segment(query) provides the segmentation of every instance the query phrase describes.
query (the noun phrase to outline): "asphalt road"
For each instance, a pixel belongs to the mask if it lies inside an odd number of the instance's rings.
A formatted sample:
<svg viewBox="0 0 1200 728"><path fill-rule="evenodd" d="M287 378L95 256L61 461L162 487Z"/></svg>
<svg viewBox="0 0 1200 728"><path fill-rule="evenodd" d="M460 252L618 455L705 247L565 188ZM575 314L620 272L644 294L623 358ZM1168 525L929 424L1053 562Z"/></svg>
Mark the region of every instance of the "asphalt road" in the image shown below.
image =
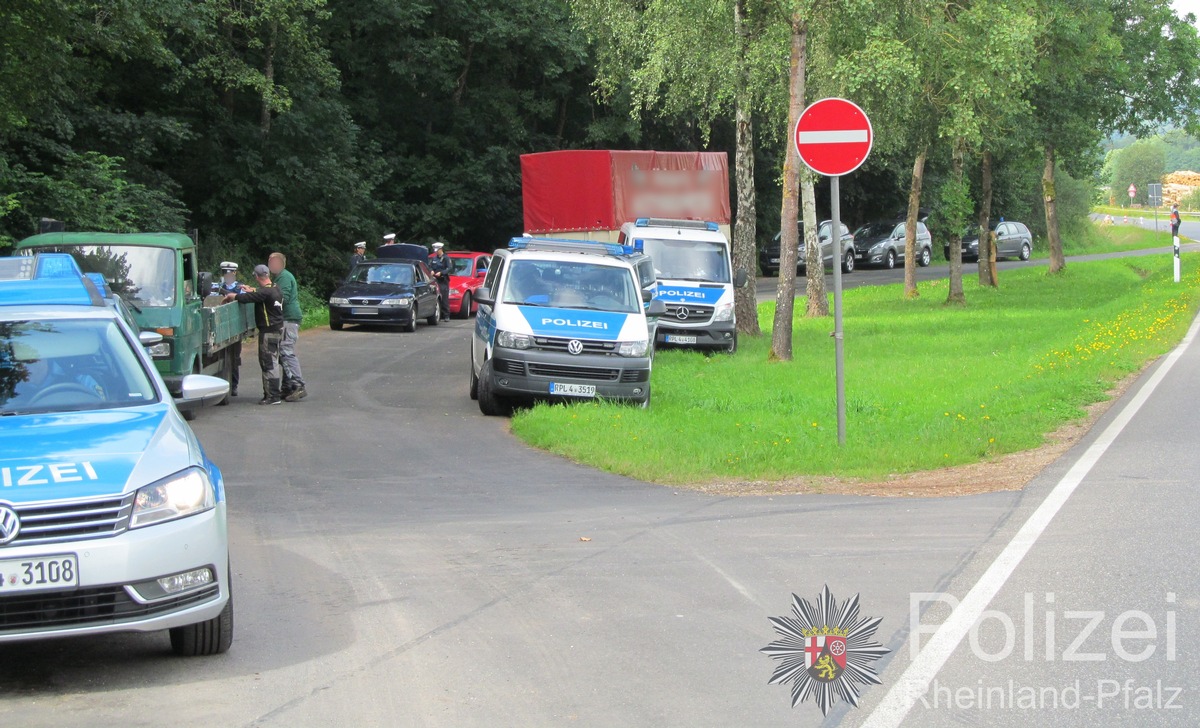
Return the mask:
<svg viewBox="0 0 1200 728"><path fill-rule="evenodd" d="M865 688L864 705L878 701L906 662L911 593L945 591L962 595L1011 531L1080 453L1077 447L1025 492L910 500L827 496L728 498L678 491L593 471L527 448L510 435L504 419L484 418L467 395L468 322L457 322L408 334L354 329L305 333L299 347L311 396L296 405L257 407L252 360L243 367L243 395L227 407L204 411L192 425L228 480L237 626L234 647L223 657L174 659L165 634L98 637L7 646L0 664L0 723L24 726L158 726L162 725L281 726L671 725L686 726L833 725L860 721L867 713L841 704L824 720L810 701L792 709L787 687L766 684L776 664L757 650L777 638L767 619L788 613L793 592L812 601L826 583L839 601L859 593L862 615L883 618L876 638L894 652L883 661L884 685ZM1145 440L1131 441L1125 458L1077 502L1093 510L1063 509L1062 533L1049 533L1011 588L1059 592L1064 605L1129 604L1160 616L1164 588L1178 594L1179 660L1171 680L1195 679L1195 644L1181 634L1195 618L1194 570L1172 568L1195 550L1178 530L1196 515L1187 503L1197 456L1169 459L1187 448L1190 389L1164 389L1175 409L1146 406ZM971 659L946 666L955 687L991 666ZM931 718L990 725L995 715L956 711ZM1121 724L1128 713L1106 713L1090 722ZM1155 429L1175 423L1177 435L1155 439ZM1162 537L1151 528L1156 517L1171 526ZM1006 672L1021 675L1027 665L1008 662ZM909 725L925 725L925 715L912 714ZM1200 712L1181 711L1194 725Z"/></svg>

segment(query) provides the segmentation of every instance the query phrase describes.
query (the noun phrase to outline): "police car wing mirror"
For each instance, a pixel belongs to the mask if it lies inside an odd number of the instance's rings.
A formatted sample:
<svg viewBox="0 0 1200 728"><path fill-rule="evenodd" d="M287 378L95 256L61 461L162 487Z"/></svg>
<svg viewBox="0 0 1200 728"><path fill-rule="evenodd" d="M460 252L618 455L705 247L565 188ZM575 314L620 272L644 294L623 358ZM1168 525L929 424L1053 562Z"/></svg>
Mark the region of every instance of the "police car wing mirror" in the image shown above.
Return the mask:
<svg viewBox="0 0 1200 728"><path fill-rule="evenodd" d="M660 317L666 315L667 311L666 304L660 299L655 299L650 302L646 309L646 315L650 317Z"/></svg>
<svg viewBox="0 0 1200 728"><path fill-rule="evenodd" d="M734 288L741 288L747 285L749 279L746 269L742 268L737 270L734 279Z"/></svg>
<svg viewBox="0 0 1200 728"><path fill-rule="evenodd" d="M229 391L229 383L222 378L198 374L189 374L184 377L181 383L181 395L176 404L191 405L201 404L206 405L217 404L227 396Z"/></svg>
<svg viewBox="0 0 1200 728"><path fill-rule="evenodd" d="M474 298L476 303L489 306L494 305L495 299L489 287L482 286L476 290Z"/></svg>
<svg viewBox="0 0 1200 728"><path fill-rule="evenodd" d="M139 334L139 341L142 346L149 347L161 343L163 340L163 336L157 332L151 331L141 331Z"/></svg>

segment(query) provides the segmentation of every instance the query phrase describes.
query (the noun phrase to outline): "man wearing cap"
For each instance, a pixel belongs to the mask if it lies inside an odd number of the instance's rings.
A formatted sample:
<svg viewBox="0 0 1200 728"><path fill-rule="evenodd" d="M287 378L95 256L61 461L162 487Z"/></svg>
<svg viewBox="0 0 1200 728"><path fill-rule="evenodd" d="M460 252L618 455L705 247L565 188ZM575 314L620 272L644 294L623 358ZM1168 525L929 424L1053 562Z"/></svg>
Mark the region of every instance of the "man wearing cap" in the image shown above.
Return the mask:
<svg viewBox="0 0 1200 728"><path fill-rule="evenodd" d="M255 267L254 275L258 284L257 288L244 286L242 292L225 294L224 302L234 301L254 304L255 323L258 330L258 353L262 376L264 395L259 405L277 405L283 402L280 390L281 367L279 355L284 323L282 294L278 288L272 285L269 266L260 264Z"/></svg>
<svg viewBox="0 0 1200 728"><path fill-rule="evenodd" d="M395 244L396 233L388 233L383 236L383 245L386 246Z"/></svg>
<svg viewBox="0 0 1200 728"><path fill-rule="evenodd" d="M283 370L282 395L286 402L296 402L307 396L299 362L295 351L298 340L298 333L303 318L299 298L299 289L295 278L286 268L286 256L280 252L272 252L268 259L268 265L274 285L279 288L282 295L283 313L283 334L280 345L280 362Z"/></svg>
<svg viewBox="0 0 1200 728"><path fill-rule="evenodd" d="M218 283L216 294L225 296L242 292L244 286L237 279L238 264L234 262L224 261L219 265L222 276L222 280ZM234 397L238 396L242 347L242 341L240 337L228 347L232 358L230 385L230 396Z"/></svg>
<svg viewBox="0 0 1200 728"><path fill-rule="evenodd" d="M451 261L444 251L444 243L436 241L433 245L433 254L429 259L429 268L433 273L438 287L440 316L442 321L448 321L450 317L449 312L449 283L453 267Z"/></svg>
<svg viewBox="0 0 1200 728"><path fill-rule="evenodd" d="M353 253L349 259L349 268L352 271L356 265L365 261L366 259L365 254L366 244L364 240L355 244Z"/></svg>

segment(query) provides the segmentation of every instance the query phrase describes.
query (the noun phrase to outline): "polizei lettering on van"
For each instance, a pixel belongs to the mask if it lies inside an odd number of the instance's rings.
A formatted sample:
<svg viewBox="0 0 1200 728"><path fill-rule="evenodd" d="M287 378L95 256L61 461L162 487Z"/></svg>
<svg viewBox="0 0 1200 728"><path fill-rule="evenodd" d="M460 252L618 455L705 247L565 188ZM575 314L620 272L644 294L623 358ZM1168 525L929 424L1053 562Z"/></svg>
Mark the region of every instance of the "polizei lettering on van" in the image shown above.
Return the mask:
<svg viewBox="0 0 1200 728"><path fill-rule="evenodd" d="M706 294L701 291L670 289L660 289L658 295L661 297L673 296L685 298L696 298L703 299L707 298Z"/></svg>
<svg viewBox="0 0 1200 728"><path fill-rule="evenodd" d="M63 483L99 480L97 474L90 462L79 463L55 463L47 465L36 465L0 467L0 486L5 488L25 486L46 485L53 483Z"/></svg>
<svg viewBox="0 0 1200 728"><path fill-rule="evenodd" d="M541 321L542 326L549 325L580 328L585 328L606 330L609 328L607 322L572 319L543 317Z"/></svg>

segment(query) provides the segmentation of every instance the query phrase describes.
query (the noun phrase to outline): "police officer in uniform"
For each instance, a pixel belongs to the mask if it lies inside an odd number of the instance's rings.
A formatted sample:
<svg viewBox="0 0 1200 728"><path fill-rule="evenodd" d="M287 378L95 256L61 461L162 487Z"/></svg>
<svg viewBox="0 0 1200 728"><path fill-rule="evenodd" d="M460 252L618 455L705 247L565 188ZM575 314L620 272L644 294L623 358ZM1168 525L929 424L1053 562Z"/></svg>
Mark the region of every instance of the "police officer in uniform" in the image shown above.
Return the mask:
<svg viewBox="0 0 1200 728"><path fill-rule="evenodd" d="M219 266L222 274L222 279L217 285L216 295L224 296L241 293L244 285L237 278L238 265L234 262L228 261L222 261ZM242 341L240 337L236 342L230 345L230 353L233 359L230 383L230 397L238 396L242 347Z"/></svg>
<svg viewBox="0 0 1200 728"><path fill-rule="evenodd" d="M442 321L450 320L449 305L449 284L453 266L451 261L444 251L444 243L436 241L433 245L434 254L429 258L429 268L433 273L438 287L440 316Z"/></svg>
<svg viewBox="0 0 1200 728"><path fill-rule="evenodd" d="M352 271L356 265L365 261L366 260L365 253L366 245L365 241L360 241L354 245L354 252L349 259L349 270Z"/></svg>
<svg viewBox="0 0 1200 728"><path fill-rule="evenodd" d="M258 329L258 353L262 376L264 395L259 405L282 405L280 347L284 325L282 292L272 284L270 268L261 264L255 267L254 274L258 284L257 288L243 286L242 293L226 294L225 302L234 301L254 304L255 323Z"/></svg>

